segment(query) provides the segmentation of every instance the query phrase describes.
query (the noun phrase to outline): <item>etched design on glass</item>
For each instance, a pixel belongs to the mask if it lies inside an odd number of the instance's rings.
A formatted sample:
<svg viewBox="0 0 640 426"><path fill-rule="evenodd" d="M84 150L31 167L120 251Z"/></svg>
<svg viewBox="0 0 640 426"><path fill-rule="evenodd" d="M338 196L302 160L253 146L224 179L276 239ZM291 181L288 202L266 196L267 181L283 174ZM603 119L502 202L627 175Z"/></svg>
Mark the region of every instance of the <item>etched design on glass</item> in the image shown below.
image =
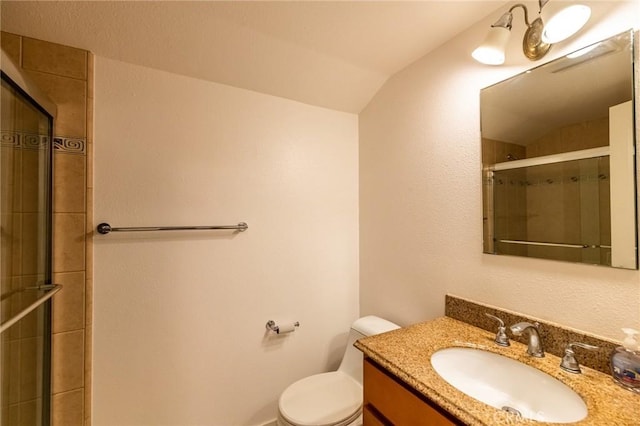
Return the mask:
<svg viewBox="0 0 640 426"><path fill-rule="evenodd" d="M0 142L3 147L11 147L17 149L22 149L43 150L48 148L49 140L49 136L34 133L30 133L4 130L0 132Z"/></svg>

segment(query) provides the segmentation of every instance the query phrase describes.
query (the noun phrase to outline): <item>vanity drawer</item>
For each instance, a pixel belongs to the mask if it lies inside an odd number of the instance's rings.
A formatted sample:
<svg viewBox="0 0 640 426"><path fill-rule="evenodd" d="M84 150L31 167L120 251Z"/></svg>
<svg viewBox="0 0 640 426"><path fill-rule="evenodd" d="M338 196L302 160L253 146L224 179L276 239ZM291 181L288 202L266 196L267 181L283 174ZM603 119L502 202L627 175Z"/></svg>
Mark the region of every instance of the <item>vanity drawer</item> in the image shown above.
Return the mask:
<svg viewBox="0 0 640 426"><path fill-rule="evenodd" d="M389 426L390 423L383 418L382 418L381 414L374 411L371 405L365 405L363 409L363 426Z"/></svg>
<svg viewBox="0 0 640 426"><path fill-rule="evenodd" d="M368 359L364 360L364 426L392 425L401 426L446 426L463 424L448 416L444 410L417 395L405 385Z"/></svg>

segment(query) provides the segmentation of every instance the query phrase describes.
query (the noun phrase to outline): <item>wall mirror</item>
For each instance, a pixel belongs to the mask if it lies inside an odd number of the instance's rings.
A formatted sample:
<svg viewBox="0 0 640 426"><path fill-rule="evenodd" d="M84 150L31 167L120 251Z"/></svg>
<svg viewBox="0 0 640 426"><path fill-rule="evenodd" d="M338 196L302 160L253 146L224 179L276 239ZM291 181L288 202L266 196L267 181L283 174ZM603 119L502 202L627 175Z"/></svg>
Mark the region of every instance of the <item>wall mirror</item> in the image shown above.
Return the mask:
<svg viewBox="0 0 640 426"><path fill-rule="evenodd" d="M634 49L634 32L630 31L610 38L481 90L481 133L482 137L484 253L523 256L637 269L637 236L634 96L633 67Z"/></svg>

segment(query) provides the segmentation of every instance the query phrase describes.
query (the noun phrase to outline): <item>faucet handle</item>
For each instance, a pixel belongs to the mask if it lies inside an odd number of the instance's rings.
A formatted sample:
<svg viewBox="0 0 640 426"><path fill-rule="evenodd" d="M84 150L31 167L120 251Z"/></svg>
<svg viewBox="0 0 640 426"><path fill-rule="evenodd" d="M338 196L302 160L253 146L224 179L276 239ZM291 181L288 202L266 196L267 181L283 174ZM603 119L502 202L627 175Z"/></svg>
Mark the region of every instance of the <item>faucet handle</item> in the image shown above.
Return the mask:
<svg viewBox="0 0 640 426"><path fill-rule="evenodd" d="M569 372L578 374L581 373L580 365L575 357L575 354L572 347L578 347L590 350L594 350L599 349L599 347L579 342L574 342L566 345L565 352L561 362L560 367L564 370Z"/></svg>
<svg viewBox="0 0 640 426"><path fill-rule="evenodd" d="M485 313L486 316L495 320L499 322L499 326L494 341L497 344L501 346L510 346L509 338L506 333L506 328L504 324L503 320L496 316L492 315L488 313Z"/></svg>

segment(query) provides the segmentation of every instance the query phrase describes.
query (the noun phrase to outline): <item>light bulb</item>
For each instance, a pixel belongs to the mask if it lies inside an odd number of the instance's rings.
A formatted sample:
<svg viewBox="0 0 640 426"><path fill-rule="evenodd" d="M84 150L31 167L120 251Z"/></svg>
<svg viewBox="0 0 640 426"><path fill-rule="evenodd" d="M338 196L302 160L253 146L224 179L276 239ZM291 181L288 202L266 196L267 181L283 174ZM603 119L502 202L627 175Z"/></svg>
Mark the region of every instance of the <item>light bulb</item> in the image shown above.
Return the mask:
<svg viewBox="0 0 640 426"><path fill-rule="evenodd" d="M479 62L489 65L500 65L504 63L505 59L505 50L510 34L510 29L503 27L491 27L484 42L472 52L472 57Z"/></svg>
<svg viewBox="0 0 640 426"><path fill-rule="evenodd" d="M591 10L588 6L579 4L566 6L567 7L555 6L557 2L550 2L543 7L542 13L543 17L542 19L545 24L541 37L544 42L551 44L559 42L571 36L581 29L589 19L591 14Z"/></svg>

